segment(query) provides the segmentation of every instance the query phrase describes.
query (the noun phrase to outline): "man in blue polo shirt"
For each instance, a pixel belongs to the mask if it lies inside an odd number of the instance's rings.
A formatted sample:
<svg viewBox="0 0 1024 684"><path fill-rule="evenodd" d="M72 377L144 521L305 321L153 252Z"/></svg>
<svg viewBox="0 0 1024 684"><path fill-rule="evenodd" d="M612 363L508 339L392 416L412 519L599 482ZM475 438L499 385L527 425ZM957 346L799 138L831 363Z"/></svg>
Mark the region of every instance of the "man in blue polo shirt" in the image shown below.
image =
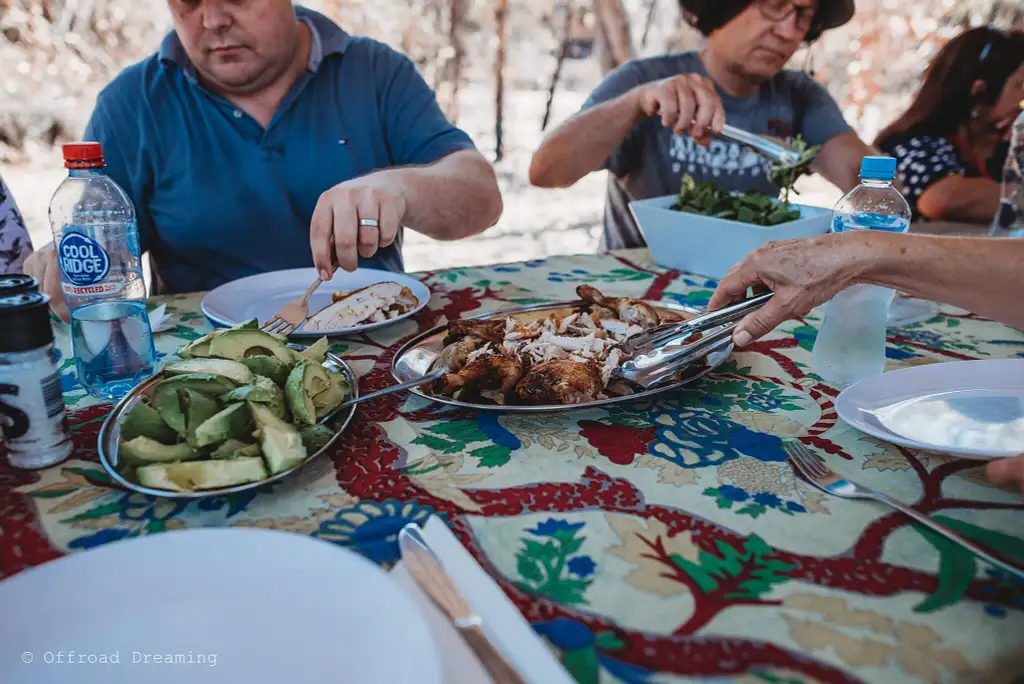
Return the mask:
<svg viewBox="0 0 1024 684"><path fill-rule="evenodd" d="M495 224L501 213L501 199L492 167L477 151L468 136L445 119L432 92L406 57L371 39L350 36L324 16L282 0L168 0L175 27L154 56L126 69L101 92L84 138L102 143L109 175L128 193L136 208L142 247L151 255L156 293L208 290L230 280L260 272L315 265L326 279L338 268L353 270L359 266L401 270L402 225L439 240L456 240L476 234ZM34 255L28 267L43 283L58 284L51 251ZM45 287L59 307L59 287Z"/></svg>

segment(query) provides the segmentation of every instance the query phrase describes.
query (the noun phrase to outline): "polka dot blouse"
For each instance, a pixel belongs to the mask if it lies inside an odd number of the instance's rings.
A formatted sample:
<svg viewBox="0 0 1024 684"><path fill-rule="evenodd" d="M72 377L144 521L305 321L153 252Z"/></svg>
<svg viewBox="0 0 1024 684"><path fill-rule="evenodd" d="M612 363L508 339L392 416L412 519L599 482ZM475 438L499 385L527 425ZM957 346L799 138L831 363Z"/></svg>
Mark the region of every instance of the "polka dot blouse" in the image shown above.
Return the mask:
<svg viewBox="0 0 1024 684"><path fill-rule="evenodd" d="M962 158L954 144L944 137L924 136L897 137L881 144L883 151L897 159L897 176L903 188L903 192L913 211L915 220L922 218L917 207L917 202L923 192L933 184L951 175L961 175L973 177L981 174L975 169L969 168L967 162Z"/></svg>

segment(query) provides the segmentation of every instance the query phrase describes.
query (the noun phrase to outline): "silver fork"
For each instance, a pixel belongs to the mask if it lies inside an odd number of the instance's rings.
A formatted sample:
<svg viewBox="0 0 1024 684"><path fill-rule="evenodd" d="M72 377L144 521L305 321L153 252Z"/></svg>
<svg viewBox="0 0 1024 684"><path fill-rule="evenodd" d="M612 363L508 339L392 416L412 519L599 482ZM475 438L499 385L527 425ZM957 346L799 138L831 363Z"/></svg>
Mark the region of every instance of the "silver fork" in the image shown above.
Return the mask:
<svg viewBox="0 0 1024 684"><path fill-rule="evenodd" d="M302 297L291 300L281 307L275 315L259 327L261 331L283 335L288 335L300 326L309 315L308 302L313 293L323 282L319 277L315 282L310 286Z"/></svg>
<svg viewBox="0 0 1024 684"><path fill-rule="evenodd" d="M856 499L870 499L886 504L910 517L915 521L970 551L990 564L1020 578L1024 578L1024 571L1001 559L928 516L885 494L842 478L824 464L822 460L801 443L793 441L784 442L784 448L796 469L804 475L812 485L829 494L843 498Z"/></svg>

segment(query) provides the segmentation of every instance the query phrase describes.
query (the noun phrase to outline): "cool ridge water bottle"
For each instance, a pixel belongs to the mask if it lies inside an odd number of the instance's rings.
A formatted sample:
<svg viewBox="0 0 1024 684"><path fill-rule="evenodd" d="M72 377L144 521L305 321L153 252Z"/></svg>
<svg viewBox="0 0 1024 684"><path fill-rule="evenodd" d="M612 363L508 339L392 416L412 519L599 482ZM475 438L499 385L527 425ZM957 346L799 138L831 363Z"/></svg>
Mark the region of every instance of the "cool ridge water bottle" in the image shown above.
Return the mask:
<svg viewBox="0 0 1024 684"><path fill-rule="evenodd" d="M812 352L812 365L814 372L827 381L846 385L884 372L887 321L889 308L895 294L892 290L872 285L856 285L838 294L826 305L824 318ZM896 172L896 159L889 157L868 157L863 159L860 176L861 184L845 195L834 208L832 231L836 233L852 230L879 230L903 233L910 228L911 210L901 193L891 186Z"/></svg>
<svg viewBox="0 0 1024 684"><path fill-rule="evenodd" d="M79 380L91 395L104 399L118 399L154 371L156 356L145 300L146 296L134 207L122 189L103 173L104 163L101 146L95 142L63 145L65 165L70 171L53 196L49 211L64 297L70 311L72 338Z"/></svg>

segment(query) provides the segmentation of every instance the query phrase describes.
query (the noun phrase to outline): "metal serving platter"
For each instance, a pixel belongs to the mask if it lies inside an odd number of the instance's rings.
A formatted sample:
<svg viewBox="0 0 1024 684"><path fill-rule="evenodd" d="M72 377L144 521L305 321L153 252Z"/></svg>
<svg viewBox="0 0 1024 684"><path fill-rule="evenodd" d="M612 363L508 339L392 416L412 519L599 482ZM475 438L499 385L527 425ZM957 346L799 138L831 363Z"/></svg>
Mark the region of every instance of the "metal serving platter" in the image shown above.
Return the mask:
<svg viewBox="0 0 1024 684"><path fill-rule="evenodd" d="M705 359L705 365L691 367L679 375L678 381L670 382L652 389L578 404L564 405L504 405L465 402L424 392L422 388L413 388L410 392L428 400L459 407L514 413L550 413L584 409L643 399L674 390L698 380L716 369L727 359L733 348L731 344L709 354ZM400 382L412 381L428 374L432 366L443 350L443 340L447 333L447 325L436 327L413 338L398 351L392 360L391 371L394 378ZM577 310L586 303L581 300L575 300L504 309L468 317L471 321L512 316L525 320L540 320L553 313L567 314ZM703 313L698 309L661 301L647 301L664 320L687 320Z"/></svg>
<svg viewBox="0 0 1024 684"><path fill-rule="evenodd" d="M108 416L100 430L98 441L100 463L117 485L132 491L152 496L179 499L199 499L232 494L249 490L282 480L333 448L341 434L346 430L355 414L356 404L352 405L327 418L322 424L335 433L331 441L319 451L310 455L299 465L260 481L221 488L180 492L146 487L125 478L118 472L120 435L121 425L127 412L144 397L149 395L155 386L168 377L162 370L141 383L122 399ZM358 397L358 380L350 366L339 356L329 353L322 365L330 371L342 374L351 389L350 397ZM307 345L289 344L290 348L299 351L305 349Z"/></svg>

